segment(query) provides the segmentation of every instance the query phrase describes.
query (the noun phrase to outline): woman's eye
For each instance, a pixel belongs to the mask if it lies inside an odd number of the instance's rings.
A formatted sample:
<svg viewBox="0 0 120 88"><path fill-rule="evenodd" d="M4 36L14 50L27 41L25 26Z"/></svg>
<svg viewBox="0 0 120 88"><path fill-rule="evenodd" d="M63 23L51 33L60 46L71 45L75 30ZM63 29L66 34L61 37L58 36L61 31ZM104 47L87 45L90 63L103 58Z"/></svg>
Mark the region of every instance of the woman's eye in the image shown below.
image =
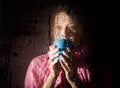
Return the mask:
<svg viewBox="0 0 120 88"><path fill-rule="evenodd" d="M71 31L71 28L67 27L66 31L69 32Z"/></svg>
<svg viewBox="0 0 120 88"><path fill-rule="evenodd" d="M60 26L56 26L55 28L56 30L60 30L62 28Z"/></svg>
<svg viewBox="0 0 120 88"><path fill-rule="evenodd" d="M73 34L73 32L71 28L67 28L66 31L66 32L68 36L72 36Z"/></svg>

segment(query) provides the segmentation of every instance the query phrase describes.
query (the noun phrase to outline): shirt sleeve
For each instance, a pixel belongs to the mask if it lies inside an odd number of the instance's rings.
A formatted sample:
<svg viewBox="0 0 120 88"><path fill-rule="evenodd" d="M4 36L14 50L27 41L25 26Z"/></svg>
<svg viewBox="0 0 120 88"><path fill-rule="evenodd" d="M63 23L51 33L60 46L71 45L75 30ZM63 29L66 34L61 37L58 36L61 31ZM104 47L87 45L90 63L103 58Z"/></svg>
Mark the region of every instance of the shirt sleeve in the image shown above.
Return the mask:
<svg viewBox="0 0 120 88"><path fill-rule="evenodd" d="M40 75L43 73L40 72L42 65L41 67L42 63L41 59L43 58L39 57L40 58L37 57L35 58L31 61L29 66L28 67L26 74L24 85L24 88L41 88L43 83L44 77L45 76Z"/></svg>

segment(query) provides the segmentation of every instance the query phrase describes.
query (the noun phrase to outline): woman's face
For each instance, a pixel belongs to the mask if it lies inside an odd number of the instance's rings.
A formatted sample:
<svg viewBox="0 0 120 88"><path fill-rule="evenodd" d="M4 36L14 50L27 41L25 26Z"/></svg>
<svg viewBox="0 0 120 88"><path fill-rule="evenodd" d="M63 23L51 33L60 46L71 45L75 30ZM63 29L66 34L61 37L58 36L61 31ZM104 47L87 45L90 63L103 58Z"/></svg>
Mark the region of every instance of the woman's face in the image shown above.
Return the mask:
<svg viewBox="0 0 120 88"><path fill-rule="evenodd" d="M63 12L60 12L55 16L53 28L53 33L54 39L62 38L67 39L71 39L69 40L73 41L74 44L79 44L80 36L81 32L80 34L80 28L81 28L80 24L76 23L67 13Z"/></svg>

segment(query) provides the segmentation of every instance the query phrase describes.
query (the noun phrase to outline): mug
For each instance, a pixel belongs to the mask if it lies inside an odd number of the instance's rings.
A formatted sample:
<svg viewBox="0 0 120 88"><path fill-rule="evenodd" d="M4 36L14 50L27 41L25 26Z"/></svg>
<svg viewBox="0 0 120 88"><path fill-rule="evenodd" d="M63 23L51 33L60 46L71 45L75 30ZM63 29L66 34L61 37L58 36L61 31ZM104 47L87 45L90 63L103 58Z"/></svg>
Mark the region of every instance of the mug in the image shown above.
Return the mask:
<svg viewBox="0 0 120 88"><path fill-rule="evenodd" d="M66 39L60 38L62 39L57 39L54 41L54 45L59 49L58 53L60 54L58 55L62 54L62 51L66 49L66 47L70 48L72 51L74 48L73 42L68 39ZM60 60L59 56L54 59L55 60Z"/></svg>

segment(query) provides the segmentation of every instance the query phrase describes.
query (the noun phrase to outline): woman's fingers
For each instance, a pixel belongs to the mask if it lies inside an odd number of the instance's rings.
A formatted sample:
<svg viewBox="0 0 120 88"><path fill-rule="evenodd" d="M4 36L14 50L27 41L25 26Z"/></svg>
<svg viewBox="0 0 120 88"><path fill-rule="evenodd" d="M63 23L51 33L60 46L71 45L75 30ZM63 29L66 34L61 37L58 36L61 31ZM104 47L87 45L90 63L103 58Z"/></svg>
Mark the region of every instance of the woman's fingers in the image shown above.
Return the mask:
<svg viewBox="0 0 120 88"><path fill-rule="evenodd" d="M66 68L67 71L75 70L73 68L75 68L75 64L73 60L74 59L74 56L70 54L73 52L69 48L67 48L68 49L62 52L62 55L60 55L60 57L62 61L62 64L63 64L64 68ZM63 63L64 63L64 64Z"/></svg>
<svg viewBox="0 0 120 88"><path fill-rule="evenodd" d="M57 53L59 50L57 47L56 49L54 45L52 45L49 47L49 51L48 54L51 62L56 56L57 58L59 54Z"/></svg>
<svg viewBox="0 0 120 88"><path fill-rule="evenodd" d="M65 72L67 72L69 69L68 68L62 60L60 60L60 63Z"/></svg>
<svg viewBox="0 0 120 88"><path fill-rule="evenodd" d="M59 54L57 53L51 56L50 57L50 62L53 62L55 58L59 56Z"/></svg>
<svg viewBox="0 0 120 88"><path fill-rule="evenodd" d="M87 81L91 82L90 81L90 73L88 69L86 68L80 68L80 71L79 72L81 80L86 82Z"/></svg>
<svg viewBox="0 0 120 88"><path fill-rule="evenodd" d="M51 56L57 53L59 50L58 48L54 48L53 50L49 51L49 56Z"/></svg>
<svg viewBox="0 0 120 88"><path fill-rule="evenodd" d="M86 69L86 73L88 81L90 82L90 73L88 69Z"/></svg>
<svg viewBox="0 0 120 88"><path fill-rule="evenodd" d="M56 63L57 65L58 60L53 60L55 61L52 61L51 65L54 66Z"/></svg>
<svg viewBox="0 0 120 88"><path fill-rule="evenodd" d="M83 79L83 76L81 72L79 74L81 75L79 75L81 80L83 81L84 77Z"/></svg>
<svg viewBox="0 0 120 88"><path fill-rule="evenodd" d="M67 47L68 48L66 48L68 53L72 56L74 56L74 55L71 49Z"/></svg>
<svg viewBox="0 0 120 88"><path fill-rule="evenodd" d="M50 46L49 47L49 53L50 55L55 54L58 50L59 49L54 46L56 45L52 45Z"/></svg>
<svg viewBox="0 0 120 88"><path fill-rule="evenodd" d="M65 57L66 55L67 60L71 61L71 63L74 58L74 55L72 51L68 48L66 48L66 50L62 52Z"/></svg>
<svg viewBox="0 0 120 88"><path fill-rule="evenodd" d="M66 51L61 52L64 53L62 54L68 58L66 59L68 59L72 58L70 56L70 54Z"/></svg>
<svg viewBox="0 0 120 88"><path fill-rule="evenodd" d="M63 69L67 71L71 69L70 68L68 64L69 64L66 57L64 55L60 55L61 60L60 61L61 65L62 64Z"/></svg>
<svg viewBox="0 0 120 88"><path fill-rule="evenodd" d="M81 75L83 76L83 80L86 81L86 75L87 75L85 71L86 71L86 70L82 68L81 71Z"/></svg>

